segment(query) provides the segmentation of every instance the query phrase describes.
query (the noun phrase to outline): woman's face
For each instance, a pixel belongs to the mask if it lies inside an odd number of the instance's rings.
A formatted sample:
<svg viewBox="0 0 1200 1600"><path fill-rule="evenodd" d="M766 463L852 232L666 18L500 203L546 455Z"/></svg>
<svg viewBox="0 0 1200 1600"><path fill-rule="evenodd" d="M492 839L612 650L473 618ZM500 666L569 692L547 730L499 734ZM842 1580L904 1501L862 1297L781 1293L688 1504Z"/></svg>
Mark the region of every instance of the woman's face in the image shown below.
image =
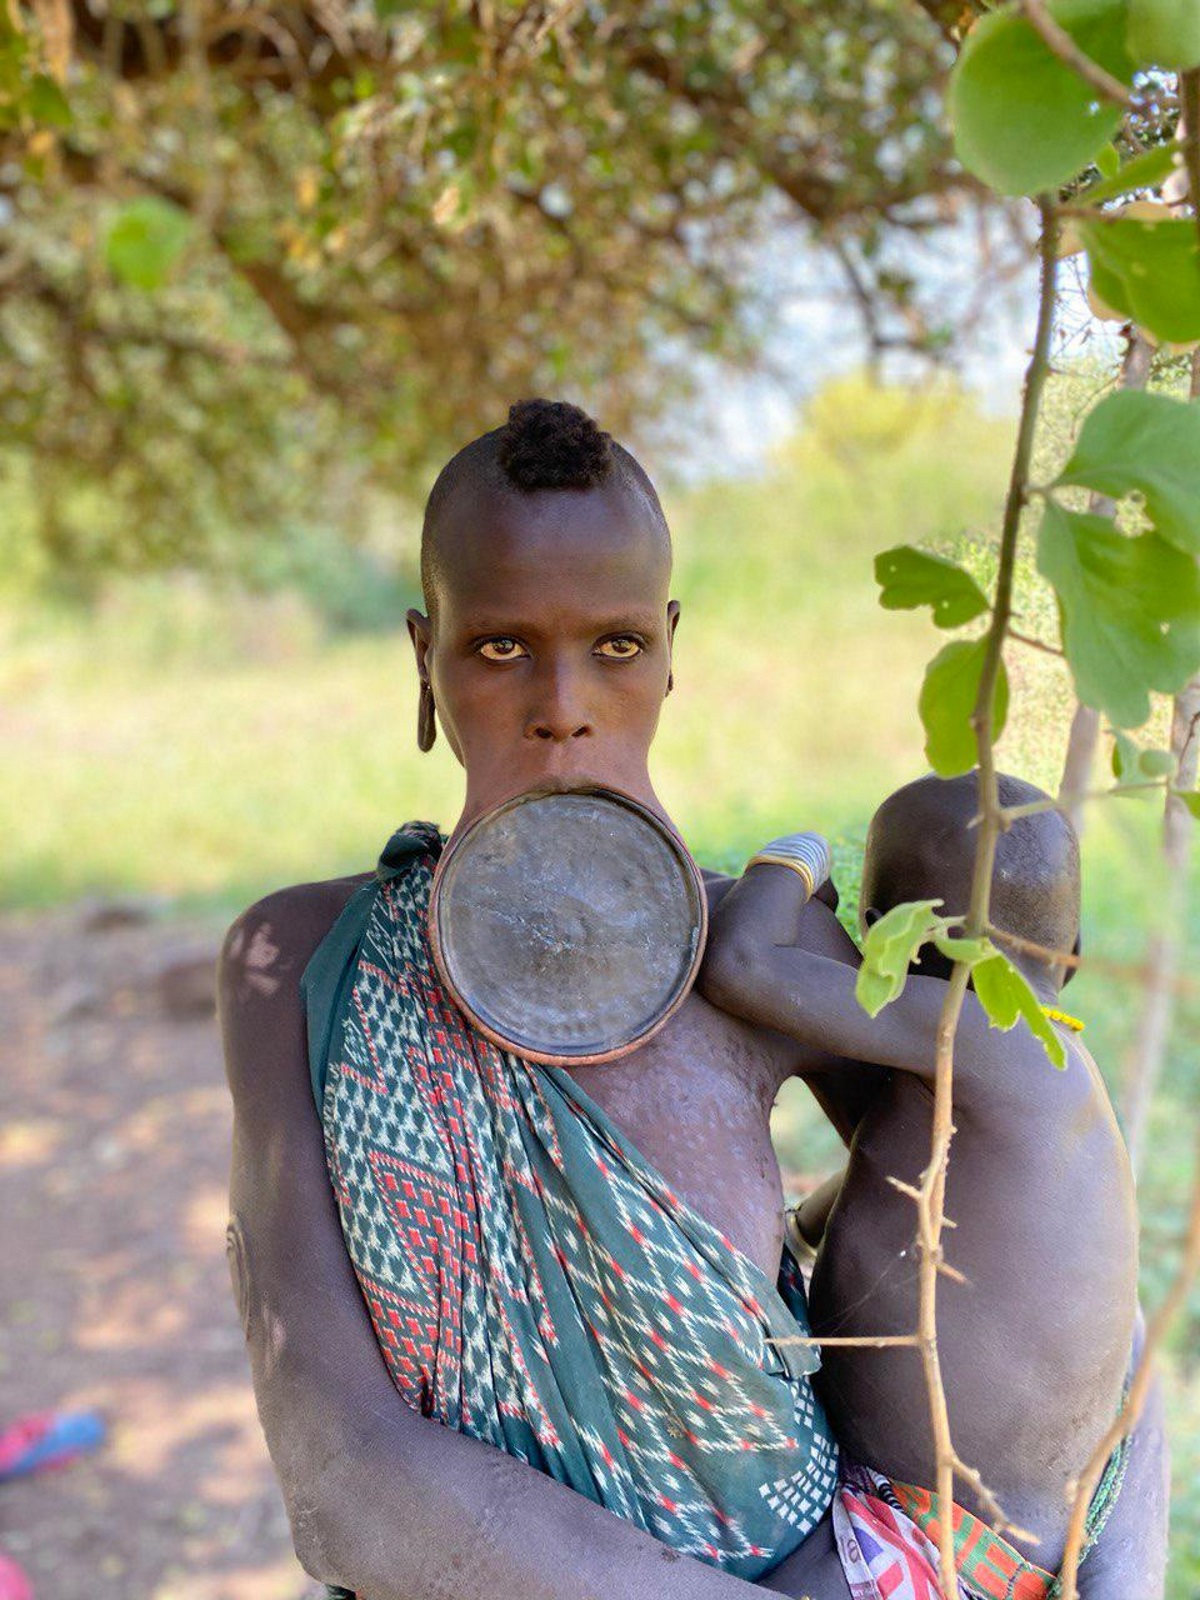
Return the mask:
<svg viewBox="0 0 1200 1600"><path fill-rule="evenodd" d="M624 790L661 811L650 786L646 763L667 685L678 603L667 599L670 570L669 543L638 497L624 488L604 488L504 494L473 488L457 493L438 535L440 562L433 620L414 610L408 616L419 668L430 680L441 729L467 773L467 793L460 827L498 802L537 787L569 787L590 782Z"/></svg>

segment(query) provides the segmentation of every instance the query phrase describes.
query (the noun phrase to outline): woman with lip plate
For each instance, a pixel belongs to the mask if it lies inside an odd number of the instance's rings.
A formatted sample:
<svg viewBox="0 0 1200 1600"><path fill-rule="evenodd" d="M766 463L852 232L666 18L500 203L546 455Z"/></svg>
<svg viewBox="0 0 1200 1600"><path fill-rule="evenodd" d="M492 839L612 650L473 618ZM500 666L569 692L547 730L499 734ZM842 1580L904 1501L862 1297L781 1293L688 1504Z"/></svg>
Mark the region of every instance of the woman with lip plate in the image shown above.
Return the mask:
<svg viewBox="0 0 1200 1600"><path fill-rule="evenodd" d="M374 1600L473 1600L483 1594L625 1600L732 1599L750 1583L813 1600L914 1596L928 1541L901 1515L835 1540L836 1450L807 1380L808 1348L774 1341L804 1331L802 1298L790 1266L768 1113L783 1081L801 1075L848 1142L871 1093L868 1072L715 1008L694 988L654 1037L615 1060L560 1069L528 1063L472 1030L440 986L428 945L427 904L436 860L477 818L530 791L596 786L628 797L670 826L649 778L648 755L666 693L679 604L669 597L671 539L652 484L635 460L574 406L531 400L452 458L430 492L421 543L425 610L408 613L420 684L418 743L427 750L440 728L466 773L464 808L448 839L429 822L398 828L371 874L287 888L251 906L228 931L220 969L220 1008L235 1115L229 1251L260 1413L303 1566L332 1589ZM804 948L851 963L857 954L826 903L809 900L796 933ZM1161 1469L1151 1441L1130 1471ZM730 882L705 874L710 906Z"/></svg>

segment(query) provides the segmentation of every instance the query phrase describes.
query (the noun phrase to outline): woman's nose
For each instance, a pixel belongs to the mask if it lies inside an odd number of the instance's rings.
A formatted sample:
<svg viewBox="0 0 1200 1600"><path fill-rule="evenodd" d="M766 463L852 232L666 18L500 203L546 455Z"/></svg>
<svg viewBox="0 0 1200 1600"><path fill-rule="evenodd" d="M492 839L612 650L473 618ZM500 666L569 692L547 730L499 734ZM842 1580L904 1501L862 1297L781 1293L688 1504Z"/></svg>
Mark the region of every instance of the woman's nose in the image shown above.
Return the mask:
<svg viewBox="0 0 1200 1600"><path fill-rule="evenodd" d="M582 695L582 687L574 673L561 670L546 674L525 727L525 737L563 743L575 738L591 735L593 728Z"/></svg>

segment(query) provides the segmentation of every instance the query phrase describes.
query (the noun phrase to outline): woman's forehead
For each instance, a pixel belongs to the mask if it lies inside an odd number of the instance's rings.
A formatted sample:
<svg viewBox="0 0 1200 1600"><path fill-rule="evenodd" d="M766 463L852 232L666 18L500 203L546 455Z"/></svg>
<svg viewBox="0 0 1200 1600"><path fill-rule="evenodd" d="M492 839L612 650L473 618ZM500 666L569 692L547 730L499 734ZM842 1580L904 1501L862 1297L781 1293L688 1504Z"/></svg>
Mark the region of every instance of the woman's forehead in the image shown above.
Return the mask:
<svg viewBox="0 0 1200 1600"><path fill-rule="evenodd" d="M453 578L439 590L439 611L445 625L480 633L509 631L525 635L578 633L595 634L629 628L652 630L663 625L667 600L667 582L653 573L609 569L602 564L562 564L494 572L482 582L457 582Z"/></svg>
<svg viewBox="0 0 1200 1600"><path fill-rule="evenodd" d="M587 612L639 607L654 614L665 604L670 574L670 545L664 528L649 521L635 497L600 492L550 491L518 496L489 496L462 511L444 531L437 566L439 599L458 609L509 611L516 604L542 610L548 602L560 606L565 598Z"/></svg>

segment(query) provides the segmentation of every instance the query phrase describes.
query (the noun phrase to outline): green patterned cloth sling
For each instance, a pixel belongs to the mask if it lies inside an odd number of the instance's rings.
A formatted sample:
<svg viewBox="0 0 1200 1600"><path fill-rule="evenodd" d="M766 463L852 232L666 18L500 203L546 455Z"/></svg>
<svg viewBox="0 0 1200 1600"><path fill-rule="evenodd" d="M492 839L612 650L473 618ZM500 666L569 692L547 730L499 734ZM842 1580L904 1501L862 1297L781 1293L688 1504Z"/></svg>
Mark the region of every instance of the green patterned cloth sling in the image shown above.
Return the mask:
<svg viewBox="0 0 1200 1600"><path fill-rule="evenodd" d="M513 1455L681 1550L748 1579L761 1575L793 1551L827 1511L837 1484L838 1452L808 1379L818 1362L812 1347L784 1341L807 1332L802 1280L789 1252L774 1283L677 1195L567 1073L501 1051L468 1025L441 988L427 942L426 913L433 867L445 840L429 823L409 823L391 838L373 880L358 890L303 974L312 1074L345 1239L390 1372L403 1399L424 1414Z"/></svg>

